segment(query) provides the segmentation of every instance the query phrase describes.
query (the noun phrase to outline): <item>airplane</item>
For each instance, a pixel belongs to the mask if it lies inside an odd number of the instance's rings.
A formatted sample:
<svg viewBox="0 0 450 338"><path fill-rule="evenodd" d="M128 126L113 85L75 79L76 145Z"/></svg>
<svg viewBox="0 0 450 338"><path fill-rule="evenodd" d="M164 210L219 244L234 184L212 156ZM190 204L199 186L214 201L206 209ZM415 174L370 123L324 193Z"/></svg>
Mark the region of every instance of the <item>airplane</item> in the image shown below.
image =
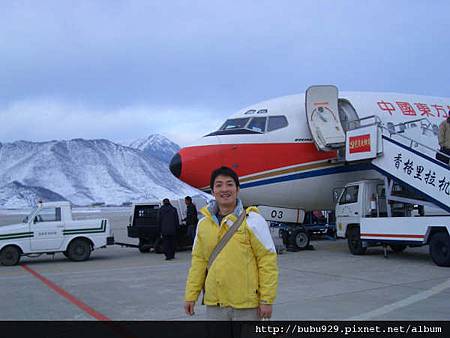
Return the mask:
<svg viewBox="0 0 450 338"><path fill-rule="evenodd" d="M240 179L240 197L245 205L269 206L297 210L334 210L336 196L347 183L364 179L383 178L368 162L346 163L342 158L342 146L345 141L345 132L371 118L375 119L389 130L398 131L434 149L439 150L437 137L439 124L449 116L450 98L382 92L339 92L335 85L310 86L305 93L271 99L245 107L227 119L220 128L202 137L193 144L183 148L172 158L169 168L175 177L196 188L209 192L210 173L218 167L227 166L236 171ZM431 151L430 156L436 155Z"/></svg>

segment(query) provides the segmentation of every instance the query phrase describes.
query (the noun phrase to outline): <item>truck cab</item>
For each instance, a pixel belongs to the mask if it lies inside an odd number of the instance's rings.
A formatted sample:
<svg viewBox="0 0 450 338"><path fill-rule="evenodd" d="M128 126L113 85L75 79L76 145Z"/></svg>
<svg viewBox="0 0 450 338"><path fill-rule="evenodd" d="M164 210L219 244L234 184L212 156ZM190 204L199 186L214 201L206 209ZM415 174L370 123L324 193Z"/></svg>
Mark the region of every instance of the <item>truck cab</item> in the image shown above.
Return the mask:
<svg viewBox="0 0 450 338"><path fill-rule="evenodd" d="M380 206L379 211L380 214L386 214L384 187L384 182L381 180L364 180L347 184L338 199L336 206L336 215L337 237L342 238L347 238L348 227L354 225L359 225L361 217L370 217L375 209L377 204Z"/></svg>

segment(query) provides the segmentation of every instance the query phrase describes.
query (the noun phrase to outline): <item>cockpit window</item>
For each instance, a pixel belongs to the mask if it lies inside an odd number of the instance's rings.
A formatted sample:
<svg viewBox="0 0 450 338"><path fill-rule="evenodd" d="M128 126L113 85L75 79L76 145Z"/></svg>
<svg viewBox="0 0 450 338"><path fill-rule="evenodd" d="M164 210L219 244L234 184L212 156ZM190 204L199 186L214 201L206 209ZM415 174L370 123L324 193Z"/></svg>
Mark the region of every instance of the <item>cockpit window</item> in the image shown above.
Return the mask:
<svg viewBox="0 0 450 338"><path fill-rule="evenodd" d="M237 118L227 120L218 130L214 132L205 136L225 135L234 134L261 134L286 127L288 124L287 120L285 116L272 116L268 117Z"/></svg>
<svg viewBox="0 0 450 338"><path fill-rule="evenodd" d="M267 130L268 132L286 127L288 124L288 122L285 116L270 116L269 119L268 126Z"/></svg>
<svg viewBox="0 0 450 338"><path fill-rule="evenodd" d="M249 118L237 118L235 119L230 119L225 122L219 130L222 131L230 130L235 129L243 129L249 120Z"/></svg>
<svg viewBox="0 0 450 338"><path fill-rule="evenodd" d="M250 122L247 128L248 129L259 132L265 132L266 126L266 117L254 117Z"/></svg>

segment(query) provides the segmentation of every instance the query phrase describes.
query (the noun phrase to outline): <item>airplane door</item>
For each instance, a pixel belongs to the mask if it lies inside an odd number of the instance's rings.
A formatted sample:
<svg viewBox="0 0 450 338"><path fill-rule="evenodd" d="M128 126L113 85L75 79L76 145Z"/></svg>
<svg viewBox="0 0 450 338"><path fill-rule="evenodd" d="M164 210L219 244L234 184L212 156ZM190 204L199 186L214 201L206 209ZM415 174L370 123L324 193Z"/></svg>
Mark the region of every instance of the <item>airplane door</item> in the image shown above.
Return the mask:
<svg viewBox="0 0 450 338"><path fill-rule="evenodd" d="M329 85L323 86L310 86L306 92L305 102L308 125L313 139L319 150L326 151L342 147L345 143L345 133L340 122L338 106L338 90L336 86Z"/></svg>

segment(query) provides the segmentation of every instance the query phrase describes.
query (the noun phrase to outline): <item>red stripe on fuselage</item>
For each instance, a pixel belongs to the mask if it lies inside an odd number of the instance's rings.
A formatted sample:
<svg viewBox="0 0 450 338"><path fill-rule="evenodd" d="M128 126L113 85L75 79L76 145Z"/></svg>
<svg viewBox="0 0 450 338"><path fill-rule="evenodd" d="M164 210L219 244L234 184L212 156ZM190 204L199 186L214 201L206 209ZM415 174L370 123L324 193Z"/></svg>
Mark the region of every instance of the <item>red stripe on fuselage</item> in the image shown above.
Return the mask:
<svg viewBox="0 0 450 338"><path fill-rule="evenodd" d="M336 158L336 152L319 152L313 143L274 143L270 144L262 143L260 144L238 144L195 146L183 148L179 153L181 157L182 165L182 169L180 179L192 186L199 188L209 186L209 181L211 172L221 166L227 166L235 170L240 177L280 168L328 159Z"/></svg>

